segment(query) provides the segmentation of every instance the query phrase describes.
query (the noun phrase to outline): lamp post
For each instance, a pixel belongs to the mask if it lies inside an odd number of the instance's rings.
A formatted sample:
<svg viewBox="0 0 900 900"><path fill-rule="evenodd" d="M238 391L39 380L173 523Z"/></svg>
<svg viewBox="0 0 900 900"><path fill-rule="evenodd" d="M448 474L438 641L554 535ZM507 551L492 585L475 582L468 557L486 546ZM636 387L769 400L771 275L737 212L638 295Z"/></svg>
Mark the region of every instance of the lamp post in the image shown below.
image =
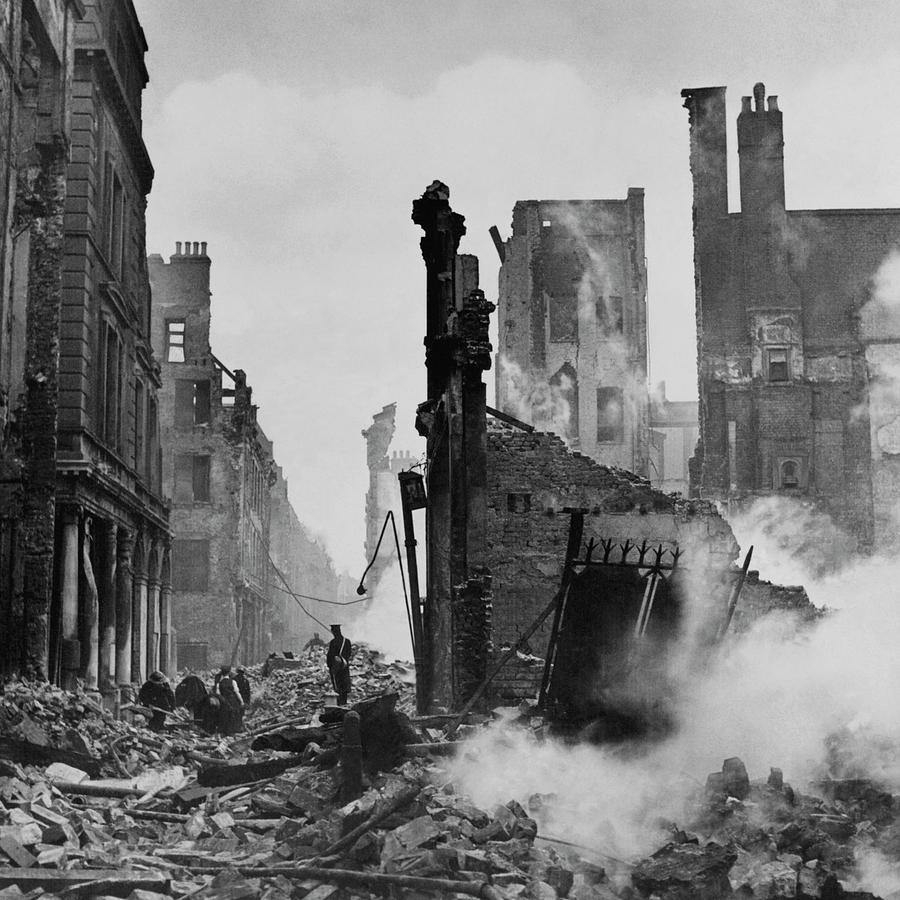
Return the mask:
<svg viewBox="0 0 900 900"><path fill-rule="evenodd" d="M413 471L403 471L398 474L401 498L405 543L410 586L411 609L414 643L414 659L416 675L416 688L417 710L421 713L425 712L427 694L425 683L425 674L423 662L424 634L416 552L417 541L415 537L412 513L415 509L425 508L427 504L423 475Z"/></svg>

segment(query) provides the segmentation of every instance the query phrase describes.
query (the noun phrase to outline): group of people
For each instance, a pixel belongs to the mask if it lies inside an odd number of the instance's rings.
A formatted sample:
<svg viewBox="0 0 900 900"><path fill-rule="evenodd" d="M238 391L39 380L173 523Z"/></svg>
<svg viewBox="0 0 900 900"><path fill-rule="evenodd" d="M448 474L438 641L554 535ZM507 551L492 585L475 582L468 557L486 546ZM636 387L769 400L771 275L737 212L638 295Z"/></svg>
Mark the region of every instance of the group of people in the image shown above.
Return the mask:
<svg viewBox="0 0 900 900"><path fill-rule="evenodd" d="M138 702L152 712L147 726L157 732L164 728L167 713L174 711L177 705L190 709L196 722L203 730L229 735L242 731L244 707L251 701L251 686L244 667L239 665L233 674L230 665L223 665L214 677L212 691L208 690L203 681L196 675L187 675L175 691L162 671L153 671L139 691ZM340 624L331 625L332 638L326 651L326 664L339 706L346 705L351 688L350 663L353 649L351 643L342 633Z"/></svg>
<svg viewBox="0 0 900 900"><path fill-rule="evenodd" d="M154 731L161 731L164 727L167 713L174 711L177 705L190 709L196 722L203 730L228 735L235 734L243 730L243 713L252 696L249 679L243 666L238 666L236 672L232 673L232 667L224 664L216 674L211 693L197 675L189 675L180 683L176 693L163 672L154 671L140 689L138 696L139 704L150 709L151 715L147 726Z"/></svg>

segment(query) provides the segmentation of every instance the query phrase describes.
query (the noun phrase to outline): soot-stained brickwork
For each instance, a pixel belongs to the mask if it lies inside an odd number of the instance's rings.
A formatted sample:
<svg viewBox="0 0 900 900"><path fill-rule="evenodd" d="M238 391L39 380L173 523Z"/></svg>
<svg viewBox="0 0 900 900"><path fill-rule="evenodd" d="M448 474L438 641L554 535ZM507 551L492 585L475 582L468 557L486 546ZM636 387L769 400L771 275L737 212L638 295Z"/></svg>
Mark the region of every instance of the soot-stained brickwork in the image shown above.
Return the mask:
<svg viewBox="0 0 900 900"><path fill-rule="evenodd" d="M744 97L737 125L740 160L740 213L728 213L725 88L713 87L683 90L690 121L690 155L694 189L694 245L700 403L700 441L692 469L692 488L698 495L739 505L757 496L772 494L810 498L849 534L848 550L888 546L896 540L895 506L900 492L900 420L893 396L900 322L879 293L877 273L900 249L900 209L787 210L785 198L783 117L777 99L757 83L751 97Z"/></svg>
<svg viewBox="0 0 900 900"><path fill-rule="evenodd" d="M492 638L496 650L515 642L536 618L559 588L569 527L567 508L585 509L585 541L594 538L648 543L682 551L680 569L691 574L692 583L710 588L706 597L698 590L699 603L714 604L723 600L717 582L736 556L738 548L730 528L710 503L688 501L654 490L646 480L624 470L602 466L583 453L569 450L559 435L543 432L528 432L491 419L488 429L488 564L493 576ZM527 648L539 661L522 660L501 671L492 690L499 699L532 696L540 675L550 629L550 619L534 635Z"/></svg>
<svg viewBox="0 0 900 900"><path fill-rule="evenodd" d="M648 422L646 272L644 244L644 190L630 187L624 200L527 200L514 204L511 238L500 244L499 232L493 232L502 260L499 278L497 407L508 414L565 437L568 443L606 464L622 466L646 476L651 473Z"/></svg>

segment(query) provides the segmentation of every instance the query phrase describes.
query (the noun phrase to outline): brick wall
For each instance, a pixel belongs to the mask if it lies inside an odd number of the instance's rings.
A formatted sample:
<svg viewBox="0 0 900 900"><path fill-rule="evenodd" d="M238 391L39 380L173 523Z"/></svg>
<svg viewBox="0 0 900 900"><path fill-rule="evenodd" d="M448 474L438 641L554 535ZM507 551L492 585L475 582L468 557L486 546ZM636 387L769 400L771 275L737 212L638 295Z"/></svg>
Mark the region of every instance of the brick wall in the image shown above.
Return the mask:
<svg viewBox="0 0 900 900"><path fill-rule="evenodd" d="M730 528L709 504L680 500L652 489L647 482L630 473L601 466L583 454L569 451L557 435L538 432L530 433L492 422L488 434L488 564L493 575L493 640L495 647L518 640L559 588L570 518L563 510L568 507L590 510L585 519L585 541L591 537L635 541L681 548L685 553L680 564L700 573L725 569L738 551ZM545 651L550 625L546 623L530 641L531 652L540 657Z"/></svg>

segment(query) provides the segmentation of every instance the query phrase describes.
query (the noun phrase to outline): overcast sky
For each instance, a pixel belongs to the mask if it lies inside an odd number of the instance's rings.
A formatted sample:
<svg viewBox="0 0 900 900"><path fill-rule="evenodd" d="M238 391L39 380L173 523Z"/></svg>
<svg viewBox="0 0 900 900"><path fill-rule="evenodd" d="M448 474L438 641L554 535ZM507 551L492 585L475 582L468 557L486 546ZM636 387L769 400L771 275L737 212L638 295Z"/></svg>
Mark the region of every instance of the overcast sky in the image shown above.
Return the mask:
<svg viewBox="0 0 900 900"><path fill-rule="evenodd" d="M299 517L324 539L338 566L361 572L367 473L362 431L384 404L398 401L397 449L424 450L412 427L415 405L424 398L425 269L417 246L421 232L410 220L411 203L435 177L450 185L453 209L465 216L468 232L459 249L480 256L483 290L496 302L498 261L487 231L494 224L508 237L512 206L519 199L625 198L628 186L645 187L652 380L665 380L674 400L696 396L688 126L681 87L728 86L732 209L738 208L734 122L743 96L761 79L784 111L788 208L900 207L900 20L894 2L741 2L686 0L680 2L503 0L378 2L374 0L134 0L148 40L150 83L144 97L144 136L157 172L148 208L148 252L173 253L175 240L207 240L212 261L213 351L228 367L245 369Z"/></svg>

